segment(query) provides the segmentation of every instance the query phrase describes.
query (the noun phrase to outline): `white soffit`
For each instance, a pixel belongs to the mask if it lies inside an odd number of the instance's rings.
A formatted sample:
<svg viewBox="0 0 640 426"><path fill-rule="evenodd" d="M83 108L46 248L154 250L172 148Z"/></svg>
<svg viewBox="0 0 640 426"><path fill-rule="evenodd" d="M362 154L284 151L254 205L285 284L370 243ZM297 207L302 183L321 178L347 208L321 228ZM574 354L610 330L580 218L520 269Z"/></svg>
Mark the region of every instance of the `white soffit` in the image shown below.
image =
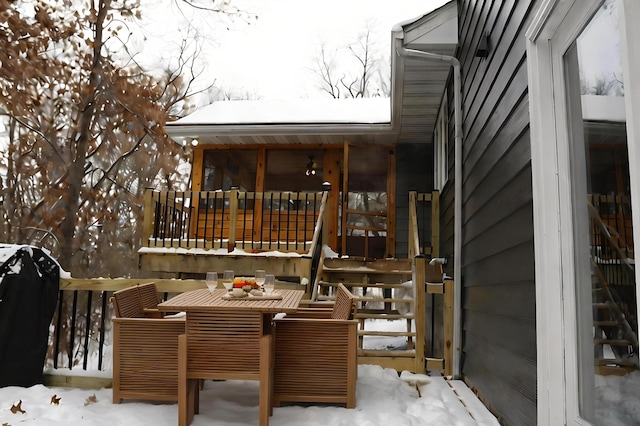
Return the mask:
<svg viewBox="0 0 640 426"><path fill-rule="evenodd" d="M449 50L451 55L454 53L458 43L458 13L456 1L451 1L441 7L417 19L398 24L404 28L404 45L406 48L423 50L428 51L433 48Z"/></svg>

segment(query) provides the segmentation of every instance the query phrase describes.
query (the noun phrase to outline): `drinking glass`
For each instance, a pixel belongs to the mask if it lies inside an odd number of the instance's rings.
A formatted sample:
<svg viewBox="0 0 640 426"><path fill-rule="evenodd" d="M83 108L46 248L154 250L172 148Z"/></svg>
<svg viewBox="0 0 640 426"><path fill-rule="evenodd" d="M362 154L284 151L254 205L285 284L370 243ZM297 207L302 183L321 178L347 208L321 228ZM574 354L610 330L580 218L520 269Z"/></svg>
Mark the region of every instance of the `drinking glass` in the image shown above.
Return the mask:
<svg viewBox="0 0 640 426"><path fill-rule="evenodd" d="M275 276L271 274L267 274L265 275L264 288L266 293L269 294L273 292L274 291L275 283Z"/></svg>
<svg viewBox="0 0 640 426"><path fill-rule="evenodd" d="M208 288L211 293L217 288L218 282L218 277L217 272L207 272L206 275L206 283Z"/></svg>
<svg viewBox="0 0 640 426"><path fill-rule="evenodd" d="M233 287L234 275L234 271L232 270L226 270L223 272L223 276L222 283L223 285L227 291L231 291Z"/></svg>
<svg viewBox="0 0 640 426"><path fill-rule="evenodd" d="M256 270L255 273L255 280L256 284L260 286L262 289L265 281L265 271L263 270Z"/></svg>

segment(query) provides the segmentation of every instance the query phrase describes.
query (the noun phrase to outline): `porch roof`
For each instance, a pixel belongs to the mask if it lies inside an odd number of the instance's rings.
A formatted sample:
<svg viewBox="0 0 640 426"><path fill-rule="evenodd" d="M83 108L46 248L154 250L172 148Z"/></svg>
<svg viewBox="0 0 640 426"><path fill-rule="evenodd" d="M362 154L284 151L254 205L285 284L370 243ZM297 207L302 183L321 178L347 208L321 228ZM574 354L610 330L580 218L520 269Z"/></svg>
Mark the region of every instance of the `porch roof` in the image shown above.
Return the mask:
<svg viewBox="0 0 640 426"><path fill-rule="evenodd" d="M180 144L186 139L197 138L200 144L231 145L252 145L271 144L294 145L304 144L313 145L341 144L345 141L380 144L403 143L432 143L433 131L450 68L448 64L434 63L400 56L397 51L398 43L405 48L445 55L454 55L457 44L457 2L453 0L443 6L425 15L395 25L392 31L391 56L391 98L298 100L294 101L223 101L206 106L179 120L167 124L167 132Z"/></svg>

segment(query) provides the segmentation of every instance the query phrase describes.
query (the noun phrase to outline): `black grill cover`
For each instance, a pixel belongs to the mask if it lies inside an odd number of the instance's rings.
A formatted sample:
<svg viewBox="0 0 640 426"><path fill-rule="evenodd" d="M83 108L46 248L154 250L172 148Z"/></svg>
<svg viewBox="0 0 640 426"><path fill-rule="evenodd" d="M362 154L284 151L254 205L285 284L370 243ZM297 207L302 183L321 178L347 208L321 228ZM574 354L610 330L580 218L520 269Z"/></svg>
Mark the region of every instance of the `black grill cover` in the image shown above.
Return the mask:
<svg viewBox="0 0 640 426"><path fill-rule="evenodd" d="M59 265L42 249L29 246L0 246L0 252L5 254L4 261L0 267L0 387L11 386L20 386L27 387L43 382L43 369L48 345L49 327L57 304L60 270Z"/></svg>

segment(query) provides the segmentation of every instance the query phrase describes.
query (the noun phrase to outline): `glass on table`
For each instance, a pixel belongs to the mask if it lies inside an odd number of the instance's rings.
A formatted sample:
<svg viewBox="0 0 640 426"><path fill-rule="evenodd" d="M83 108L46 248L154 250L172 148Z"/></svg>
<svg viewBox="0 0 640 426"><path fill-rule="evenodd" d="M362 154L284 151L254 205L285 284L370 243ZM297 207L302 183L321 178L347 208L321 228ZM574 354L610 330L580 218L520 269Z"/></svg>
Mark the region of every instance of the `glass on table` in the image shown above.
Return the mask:
<svg viewBox="0 0 640 426"><path fill-rule="evenodd" d="M206 283L207 287L211 293L217 288L218 282L218 277L217 272L207 272L206 275Z"/></svg>
<svg viewBox="0 0 640 426"><path fill-rule="evenodd" d="M273 292L275 287L275 276L271 274L266 274L265 277L264 285L264 289L267 294L269 294Z"/></svg>
<svg viewBox="0 0 640 426"><path fill-rule="evenodd" d="M255 281L257 285L262 289L265 281L265 270L256 270L255 273Z"/></svg>
<svg viewBox="0 0 640 426"><path fill-rule="evenodd" d="M225 288L227 291L231 291L233 287L234 275L234 271L232 270L225 270L223 273L222 283Z"/></svg>

